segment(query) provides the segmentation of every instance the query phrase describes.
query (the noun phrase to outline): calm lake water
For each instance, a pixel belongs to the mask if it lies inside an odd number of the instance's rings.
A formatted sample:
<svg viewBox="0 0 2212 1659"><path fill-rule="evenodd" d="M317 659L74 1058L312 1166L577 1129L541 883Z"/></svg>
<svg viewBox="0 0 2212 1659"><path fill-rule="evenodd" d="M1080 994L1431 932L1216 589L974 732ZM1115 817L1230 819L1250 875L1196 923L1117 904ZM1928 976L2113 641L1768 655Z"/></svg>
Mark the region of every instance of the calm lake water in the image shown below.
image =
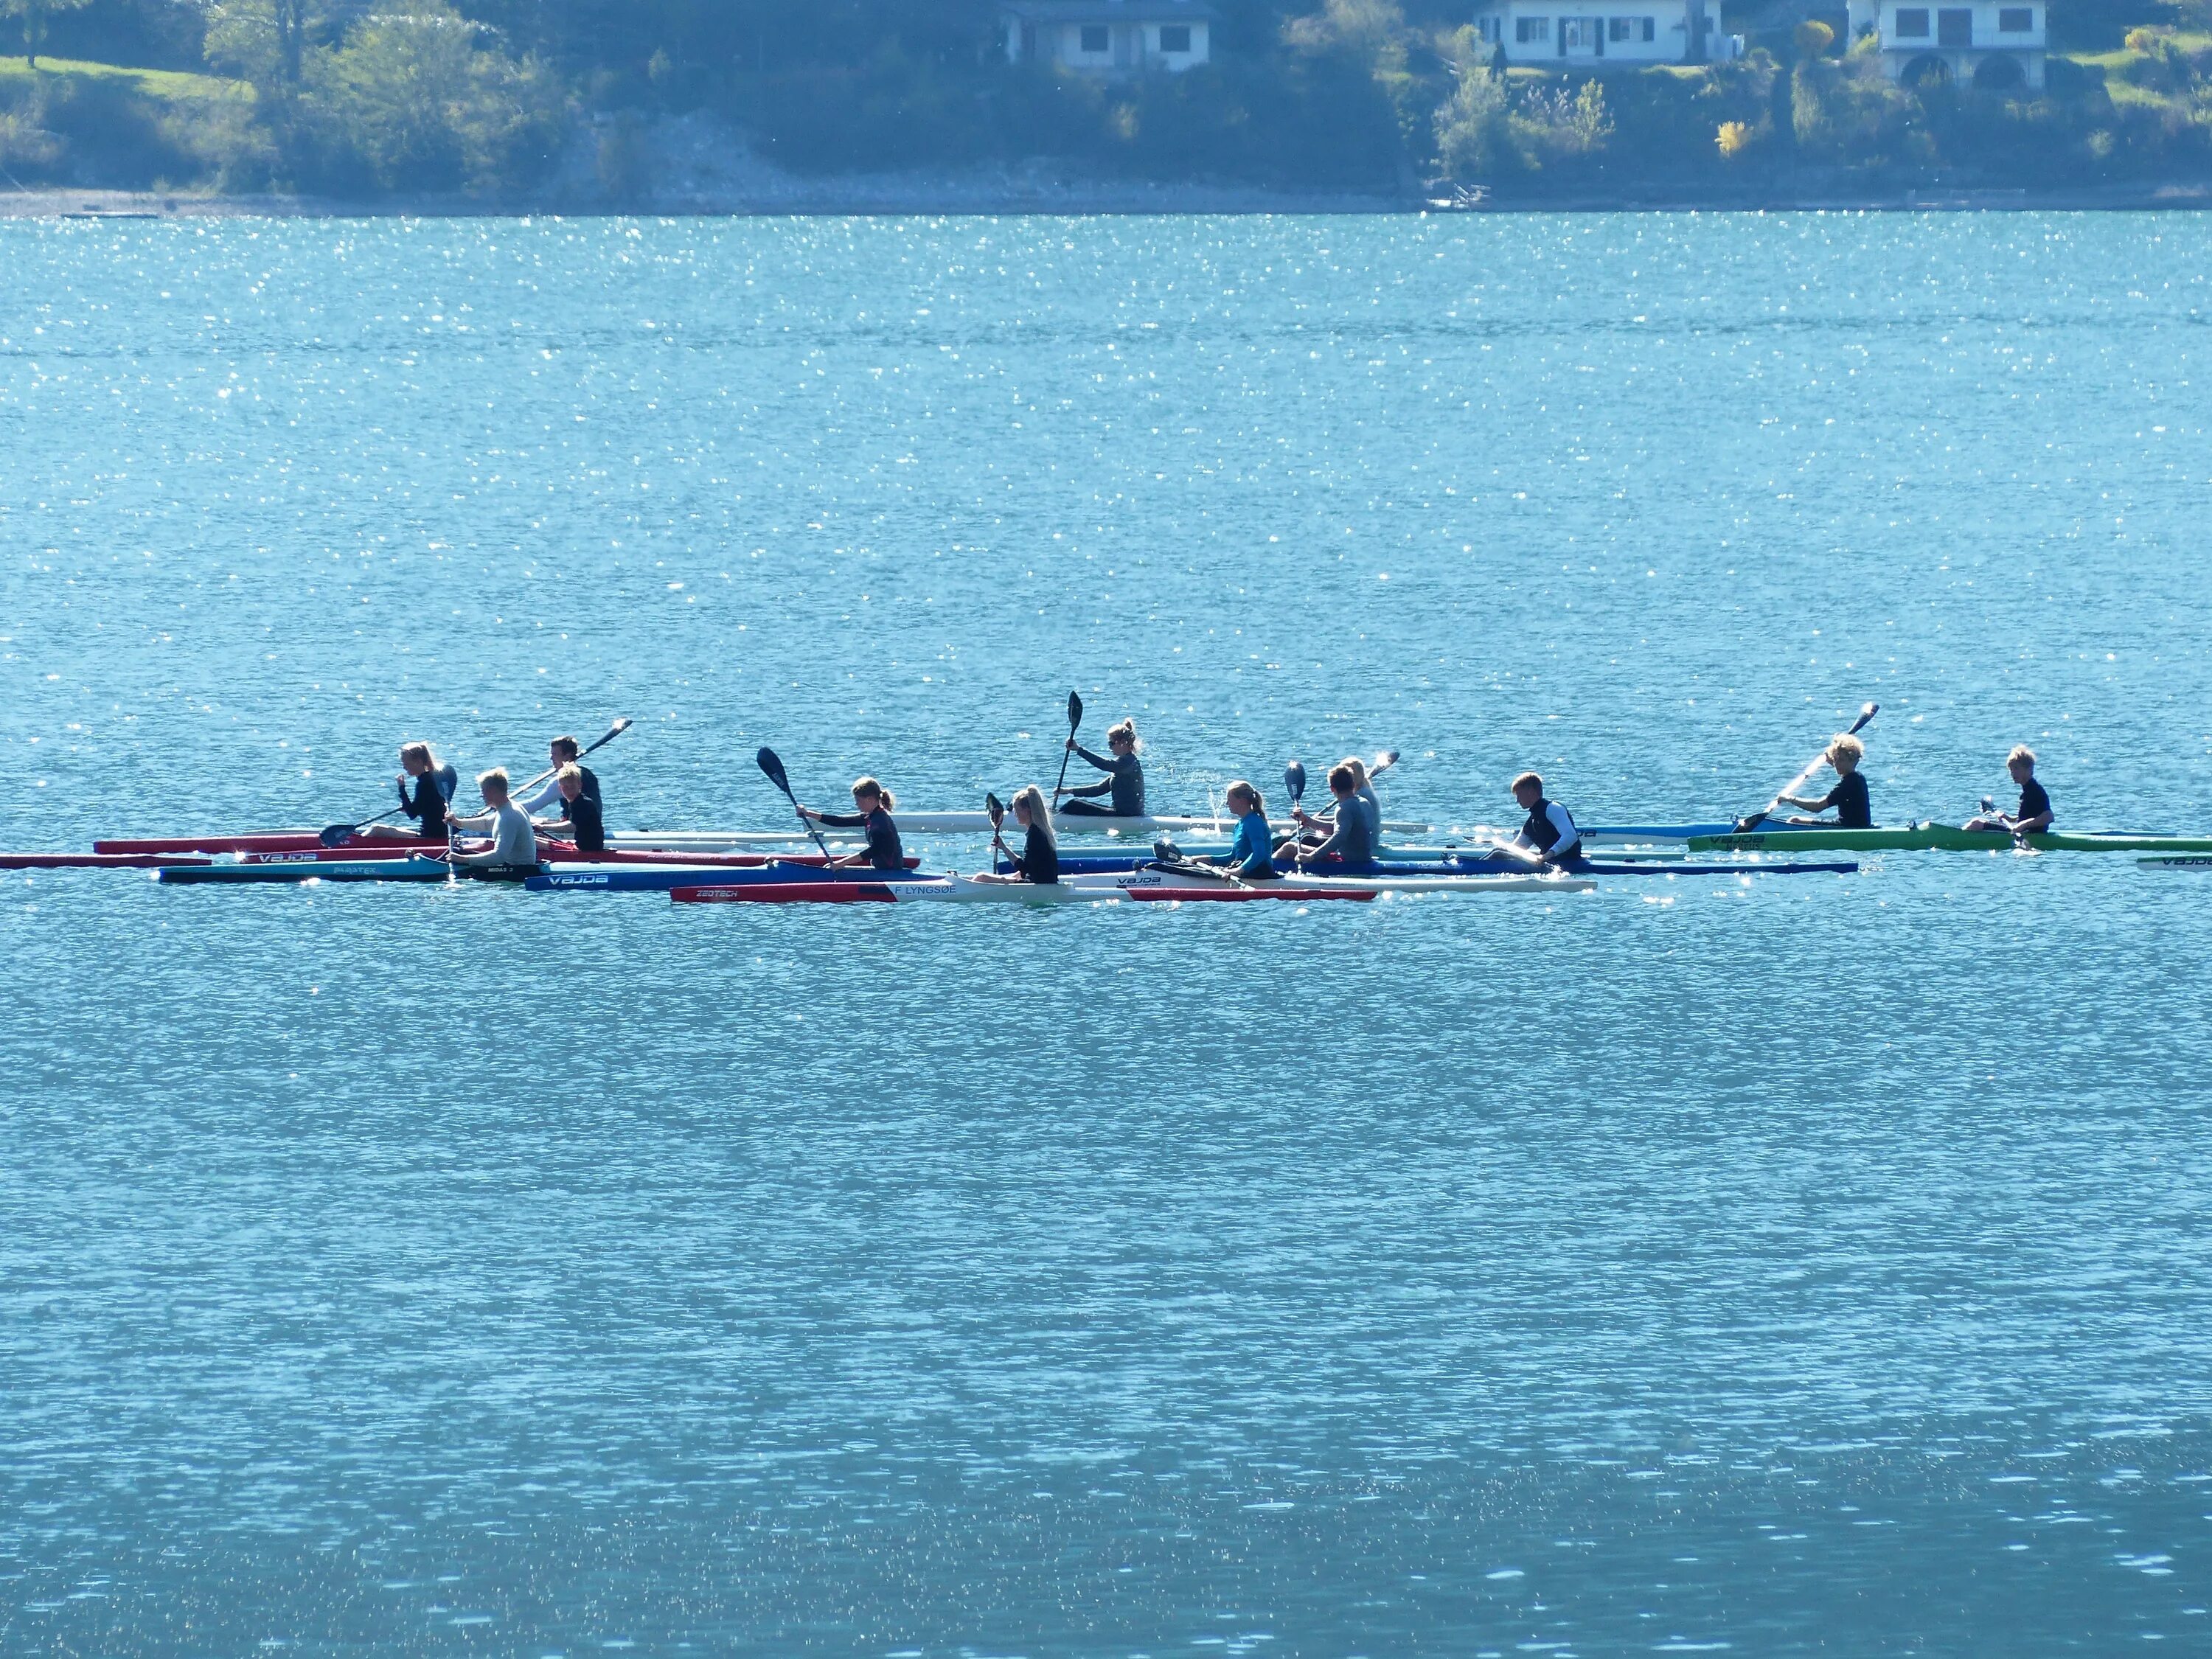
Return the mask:
<svg viewBox="0 0 2212 1659"><path fill-rule="evenodd" d="M11 873L0 890L0 1652L83 1655L2091 1653L2212 1650L2212 880L2102 857L1889 855L1849 878L1611 882L1586 896L1288 907L754 912L471 889L165 890L131 872ZM1156 806L1392 745L1392 817L1495 821L1527 764L1586 819L1710 818L1756 806L1865 701L1877 814L1960 818L2031 742L2066 826L2212 827L2212 223L2201 217L2014 216L0 224L0 844L46 849L130 830L323 822L381 805L401 738L534 771L548 735L638 720L599 767L618 825L776 828L788 815L749 759L770 742L815 800L867 769L921 808L1052 776L1066 690L1145 731Z"/></svg>

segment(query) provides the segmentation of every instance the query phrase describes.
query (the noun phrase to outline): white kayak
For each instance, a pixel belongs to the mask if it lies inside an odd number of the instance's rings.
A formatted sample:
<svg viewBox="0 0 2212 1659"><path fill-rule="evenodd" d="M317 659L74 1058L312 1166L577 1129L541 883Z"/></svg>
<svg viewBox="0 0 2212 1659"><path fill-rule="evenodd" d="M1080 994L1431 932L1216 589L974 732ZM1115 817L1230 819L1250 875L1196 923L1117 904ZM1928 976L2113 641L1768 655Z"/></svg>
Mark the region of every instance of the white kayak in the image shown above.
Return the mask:
<svg viewBox="0 0 2212 1659"><path fill-rule="evenodd" d="M1030 905L1112 902L1275 902L1369 901L1395 895L1561 894L1592 890L1591 880L1547 875L1455 877L1308 877L1255 881L1149 868L1128 872L1077 876L1050 885L986 881L958 875L920 876L866 872L835 879L711 883L672 890L673 901L688 903L1011 902Z"/></svg>

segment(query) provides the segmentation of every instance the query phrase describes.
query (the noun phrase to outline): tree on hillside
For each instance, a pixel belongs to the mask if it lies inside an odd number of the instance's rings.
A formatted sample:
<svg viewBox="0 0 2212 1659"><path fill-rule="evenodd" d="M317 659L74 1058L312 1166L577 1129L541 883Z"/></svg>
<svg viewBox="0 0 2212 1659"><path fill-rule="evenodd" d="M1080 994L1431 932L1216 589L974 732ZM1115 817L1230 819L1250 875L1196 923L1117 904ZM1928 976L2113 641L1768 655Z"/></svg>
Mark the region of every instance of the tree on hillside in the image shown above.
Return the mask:
<svg viewBox="0 0 2212 1659"><path fill-rule="evenodd" d="M89 3L89 0L0 0L0 15L13 16L20 20L28 68L36 70L38 52L46 38L47 18L58 12L77 9Z"/></svg>
<svg viewBox="0 0 2212 1659"><path fill-rule="evenodd" d="M514 182L550 156L559 140L566 104L555 76L535 57L518 60L478 41L480 27L441 0L411 0L406 13L370 12L351 26L339 47L309 53L304 73L313 118L332 151L356 155L377 185L387 190L422 191L489 187Z"/></svg>
<svg viewBox="0 0 2212 1659"><path fill-rule="evenodd" d="M296 92L301 82L307 49L313 35L330 27L324 9L309 0L214 0L208 9L205 53L210 64L234 73L264 90L285 94Z"/></svg>

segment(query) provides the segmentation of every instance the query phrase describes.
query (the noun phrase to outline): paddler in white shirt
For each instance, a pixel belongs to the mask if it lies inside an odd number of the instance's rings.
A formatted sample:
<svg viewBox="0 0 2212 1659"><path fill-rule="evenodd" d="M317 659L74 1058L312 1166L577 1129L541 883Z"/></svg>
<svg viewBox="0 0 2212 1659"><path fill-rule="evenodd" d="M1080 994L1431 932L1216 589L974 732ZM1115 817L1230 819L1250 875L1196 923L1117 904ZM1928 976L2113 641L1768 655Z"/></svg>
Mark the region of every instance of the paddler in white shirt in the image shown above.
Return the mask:
<svg viewBox="0 0 2212 1659"><path fill-rule="evenodd" d="M530 820L510 799L508 773L502 767L482 773L477 782L487 811L464 817L448 811L448 823L454 830L489 836L492 844L484 853L453 854L454 864L495 878L516 878L535 873L539 866L536 836Z"/></svg>
<svg viewBox="0 0 2212 1659"><path fill-rule="evenodd" d="M1567 808L1547 798L1542 778L1532 771L1516 777L1510 787L1516 801L1528 815L1523 825L1512 842L1500 845L1498 852L1535 867L1556 867L1571 864L1583 856L1579 832Z"/></svg>

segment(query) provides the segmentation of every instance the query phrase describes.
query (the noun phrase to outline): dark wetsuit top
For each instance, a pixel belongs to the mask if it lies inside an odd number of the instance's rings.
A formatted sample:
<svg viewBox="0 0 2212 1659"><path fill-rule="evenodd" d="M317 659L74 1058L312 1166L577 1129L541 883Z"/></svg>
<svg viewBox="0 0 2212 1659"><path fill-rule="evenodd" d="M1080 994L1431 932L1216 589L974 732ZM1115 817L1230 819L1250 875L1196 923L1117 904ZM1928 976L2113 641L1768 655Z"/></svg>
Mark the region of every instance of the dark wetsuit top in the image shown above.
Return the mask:
<svg viewBox="0 0 2212 1659"><path fill-rule="evenodd" d="M1026 831L1023 850L1018 863L1018 872L1028 881L1039 884L1056 884L1060 880L1059 860L1055 844L1033 826Z"/></svg>
<svg viewBox="0 0 2212 1659"><path fill-rule="evenodd" d="M2015 823L2052 811L2049 794L2037 780L2032 778L2021 785L2017 811L2014 815Z"/></svg>
<svg viewBox="0 0 2212 1659"><path fill-rule="evenodd" d="M1120 757L1100 755L1079 745L1073 752L1109 776L1098 783L1066 791L1071 798L1111 796L1110 807L1099 808L1079 799L1060 809L1082 815L1141 817L1146 815L1145 783L1141 764L1135 754Z"/></svg>
<svg viewBox="0 0 2212 1659"><path fill-rule="evenodd" d="M404 783L398 787L403 814L417 821L421 839L442 845L449 839L445 813L459 780L453 768L447 766L435 769L417 778L411 799Z"/></svg>
<svg viewBox="0 0 2212 1659"><path fill-rule="evenodd" d="M1869 787L1863 774L1856 771L1839 778L1836 786L1815 805L1815 811L1835 808L1838 812L1837 827L1847 829L1865 829L1873 827Z"/></svg>
<svg viewBox="0 0 2212 1659"><path fill-rule="evenodd" d="M592 793L580 793L577 799L562 802L563 814L572 828L569 839L580 852L602 853L606 848L602 805L599 799Z"/></svg>
<svg viewBox="0 0 2212 1659"><path fill-rule="evenodd" d="M865 815L854 813L821 815L819 821L825 825L840 828L861 828L865 830L871 867L881 871L901 871L905 867L902 842L890 815L880 807Z"/></svg>
<svg viewBox="0 0 2212 1659"><path fill-rule="evenodd" d="M1566 808L1546 798L1541 798L1529 812L1521 833L1542 854L1570 859L1579 854L1581 847L1579 832ZM1563 824L1553 817L1554 811L1566 822Z"/></svg>

